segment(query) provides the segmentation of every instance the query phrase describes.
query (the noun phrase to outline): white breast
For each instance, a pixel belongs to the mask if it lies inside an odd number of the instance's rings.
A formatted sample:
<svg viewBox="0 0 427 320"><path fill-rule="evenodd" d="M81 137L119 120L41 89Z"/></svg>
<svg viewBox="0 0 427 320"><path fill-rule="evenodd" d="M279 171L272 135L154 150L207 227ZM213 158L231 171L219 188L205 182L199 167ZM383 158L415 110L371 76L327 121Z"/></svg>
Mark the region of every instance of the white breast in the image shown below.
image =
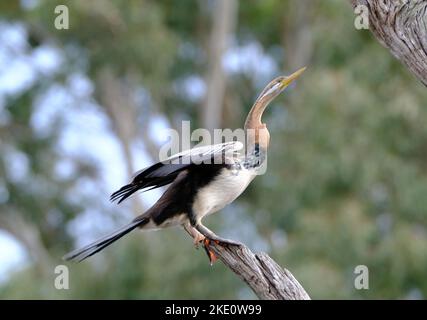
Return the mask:
<svg viewBox="0 0 427 320"><path fill-rule="evenodd" d="M256 174L250 170L244 170L234 171L226 169L223 169L219 175L210 183L198 192L193 205L193 210L198 219L200 219L204 216L218 211L225 207L228 204L234 201L247 187L251 181L255 178Z"/></svg>

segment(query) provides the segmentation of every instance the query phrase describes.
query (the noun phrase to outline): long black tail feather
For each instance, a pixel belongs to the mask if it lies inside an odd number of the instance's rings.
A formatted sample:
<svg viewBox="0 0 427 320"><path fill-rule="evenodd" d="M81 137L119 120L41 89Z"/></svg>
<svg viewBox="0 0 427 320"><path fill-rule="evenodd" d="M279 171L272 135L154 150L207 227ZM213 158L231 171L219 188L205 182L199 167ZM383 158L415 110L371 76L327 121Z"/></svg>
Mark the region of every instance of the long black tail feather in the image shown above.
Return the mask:
<svg viewBox="0 0 427 320"><path fill-rule="evenodd" d="M65 255L62 259L69 261L76 261L80 262L102 250L128 233L136 228L144 225L148 223L149 218L142 218L144 219L135 220L128 224L118 229L110 234L105 236L82 248L73 251Z"/></svg>

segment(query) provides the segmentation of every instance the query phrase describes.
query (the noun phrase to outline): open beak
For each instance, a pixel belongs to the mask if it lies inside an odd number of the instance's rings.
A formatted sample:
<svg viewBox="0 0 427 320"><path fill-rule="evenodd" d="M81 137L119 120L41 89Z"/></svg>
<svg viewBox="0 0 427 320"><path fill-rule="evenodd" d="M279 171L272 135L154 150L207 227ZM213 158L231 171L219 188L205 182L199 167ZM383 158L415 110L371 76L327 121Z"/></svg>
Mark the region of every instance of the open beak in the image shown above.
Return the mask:
<svg viewBox="0 0 427 320"><path fill-rule="evenodd" d="M295 72L289 76L283 79L282 84L283 87L287 87L289 85L296 79L305 71L306 67L303 67Z"/></svg>

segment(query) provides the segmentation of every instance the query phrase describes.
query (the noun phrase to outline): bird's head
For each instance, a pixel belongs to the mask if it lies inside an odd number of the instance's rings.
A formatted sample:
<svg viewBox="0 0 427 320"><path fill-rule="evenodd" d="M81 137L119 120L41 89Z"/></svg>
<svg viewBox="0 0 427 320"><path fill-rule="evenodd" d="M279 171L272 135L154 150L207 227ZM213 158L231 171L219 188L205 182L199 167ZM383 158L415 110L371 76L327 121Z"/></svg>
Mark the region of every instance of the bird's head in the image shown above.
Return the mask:
<svg viewBox="0 0 427 320"><path fill-rule="evenodd" d="M267 104L275 98L291 84L295 80L305 71L306 67L303 67L295 72L288 76L280 76L272 80L265 88L258 97L257 101L262 101L264 105Z"/></svg>
<svg viewBox="0 0 427 320"><path fill-rule="evenodd" d="M250 111L246 119L245 125L244 127L246 130L251 129L255 129L254 139L254 143L257 144L265 149L267 148L269 142L270 136L265 124L261 120L262 115L266 108L269 103L275 98L283 91L295 80L305 71L306 67L303 67L295 72L288 76L281 76L276 78L269 83L261 93L255 102Z"/></svg>
<svg viewBox="0 0 427 320"><path fill-rule="evenodd" d="M263 124L261 122L261 117L267 105L283 91L295 80L305 71L306 67L303 67L295 72L288 76L281 76L274 79L268 84L260 94L254 104L249 113L245 124L245 128L251 128L258 127Z"/></svg>

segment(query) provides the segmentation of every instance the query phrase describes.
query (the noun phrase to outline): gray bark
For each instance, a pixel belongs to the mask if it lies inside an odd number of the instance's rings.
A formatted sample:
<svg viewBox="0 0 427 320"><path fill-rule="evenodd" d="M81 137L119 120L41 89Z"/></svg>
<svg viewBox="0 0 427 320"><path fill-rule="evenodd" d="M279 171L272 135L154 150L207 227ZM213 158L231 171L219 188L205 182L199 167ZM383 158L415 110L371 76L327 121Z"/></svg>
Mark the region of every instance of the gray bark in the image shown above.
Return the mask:
<svg viewBox="0 0 427 320"><path fill-rule="evenodd" d="M391 51L392 54L399 60L427 87L427 0L350 0L353 6L363 5L367 7L369 12L369 26L371 31L380 43Z"/></svg>
<svg viewBox="0 0 427 320"><path fill-rule="evenodd" d="M269 300L310 300L309 296L290 271L279 266L274 260L264 253L255 254L244 245L238 246L222 246L212 243L211 248L220 260L246 283L260 299Z"/></svg>

